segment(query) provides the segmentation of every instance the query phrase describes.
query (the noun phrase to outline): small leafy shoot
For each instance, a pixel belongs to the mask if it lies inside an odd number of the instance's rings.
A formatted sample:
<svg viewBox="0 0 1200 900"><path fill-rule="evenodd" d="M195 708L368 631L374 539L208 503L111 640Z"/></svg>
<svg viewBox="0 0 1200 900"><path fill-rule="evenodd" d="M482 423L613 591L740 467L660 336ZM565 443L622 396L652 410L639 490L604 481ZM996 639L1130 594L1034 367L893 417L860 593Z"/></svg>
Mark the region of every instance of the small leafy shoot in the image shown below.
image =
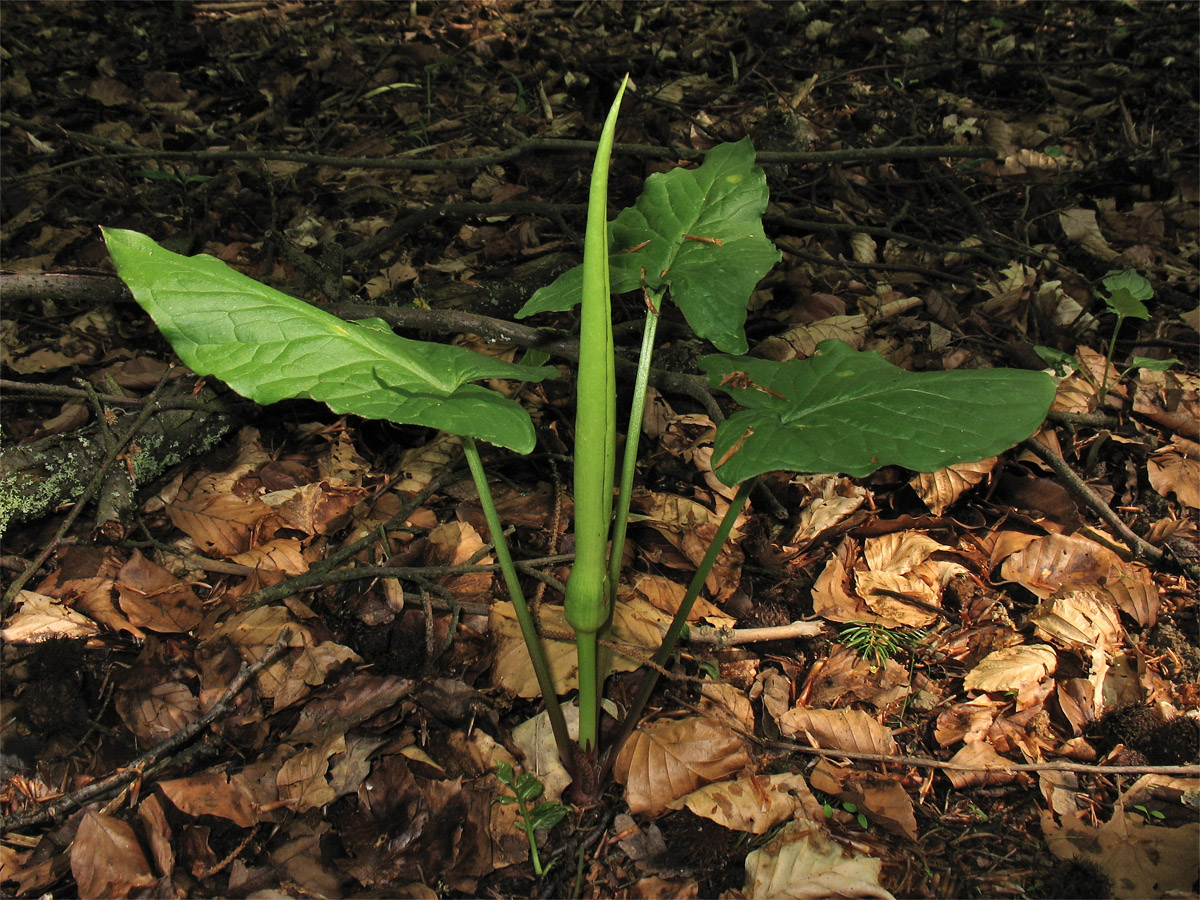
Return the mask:
<svg viewBox="0 0 1200 900"><path fill-rule="evenodd" d="M551 801L534 802L542 795L545 786L531 773L515 774L512 766L506 762L500 762L497 768L496 777L513 793L496 795L493 802L504 804L516 803L521 817L521 826L528 839L531 859L537 876L542 877L552 868L553 863L543 867L536 839L536 832L542 830L548 831L560 823L570 810L563 804Z"/></svg>

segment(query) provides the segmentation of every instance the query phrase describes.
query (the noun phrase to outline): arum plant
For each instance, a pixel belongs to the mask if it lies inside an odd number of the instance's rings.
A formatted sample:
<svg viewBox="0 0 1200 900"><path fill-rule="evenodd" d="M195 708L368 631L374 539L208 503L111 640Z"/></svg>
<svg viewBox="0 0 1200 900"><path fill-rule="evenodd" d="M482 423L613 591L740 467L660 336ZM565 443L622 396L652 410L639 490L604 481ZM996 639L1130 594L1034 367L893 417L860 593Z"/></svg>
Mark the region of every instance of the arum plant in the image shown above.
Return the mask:
<svg viewBox="0 0 1200 900"><path fill-rule="evenodd" d="M565 614L576 638L580 720L577 746L569 737L555 682L503 535L476 439L527 454L536 440L527 412L517 403L471 382L492 377L534 382L559 374L549 367L507 363L455 347L402 339L380 320L346 322L239 274L212 257L179 257L134 231L102 230L119 273L185 362L199 374L221 377L234 390L263 404L297 396L320 400L337 412L435 428L461 436L490 535L546 707L560 757L589 790L600 786L596 777L632 729L685 628L687 619L759 476L770 471L838 472L861 477L889 464L925 471L997 454L1038 428L1054 395L1054 383L1045 373L986 370L913 374L836 341L824 341L811 359L778 362L748 357L744 326L749 293L781 256L762 231L767 183L748 140L714 147L699 168L650 176L636 205L606 222L608 169L624 81L603 126L592 174L583 264L534 294L519 315L581 307L574 479L576 559L566 585ZM666 633L612 746L598 756L599 704L607 668L601 657L602 637L611 625L636 464L637 444L659 313L669 294L695 332L722 352L701 361L713 389L725 392L742 407L717 427L712 466L719 480L736 489L711 543ZM647 310L617 496L615 500L617 419L611 294L641 290Z"/></svg>

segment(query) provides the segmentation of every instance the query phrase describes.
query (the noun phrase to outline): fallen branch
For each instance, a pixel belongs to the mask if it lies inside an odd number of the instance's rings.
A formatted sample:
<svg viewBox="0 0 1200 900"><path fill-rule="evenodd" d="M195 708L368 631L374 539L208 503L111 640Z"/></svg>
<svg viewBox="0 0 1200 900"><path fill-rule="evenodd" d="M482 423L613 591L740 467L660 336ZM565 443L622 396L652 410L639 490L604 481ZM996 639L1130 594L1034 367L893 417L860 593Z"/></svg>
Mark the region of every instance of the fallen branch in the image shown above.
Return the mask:
<svg viewBox="0 0 1200 900"><path fill-rule="evenodd" d="M230 685L208 712L111 775L89 784L35 810L0 819L0 833L58 820L69 811L144 777L146 770L159 760L167 757L190 742L227 712L232 702L258 672L275 661L287 648L291 633L284 628L262 657L250 665L243 664Z"/></svg>

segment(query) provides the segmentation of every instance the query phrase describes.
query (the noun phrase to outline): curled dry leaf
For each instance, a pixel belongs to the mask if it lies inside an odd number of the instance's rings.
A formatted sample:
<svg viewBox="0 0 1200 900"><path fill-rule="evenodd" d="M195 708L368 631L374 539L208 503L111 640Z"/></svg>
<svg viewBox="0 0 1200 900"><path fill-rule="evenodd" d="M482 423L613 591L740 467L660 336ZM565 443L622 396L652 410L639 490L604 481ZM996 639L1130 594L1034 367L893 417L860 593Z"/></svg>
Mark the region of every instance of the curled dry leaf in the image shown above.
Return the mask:
<svg viewBox="0 0 1200 900"><path fill-rule="evenodd" d="M18 595L16 612L7 618L7 627L0 631L0 635L6 643L32 643L54 639L86 638L98 634L101 630L94 621L67 607L63 601L28 590L23 590Z"/></svg>
<svg viewBox="0 0 1200 900"><path fill-rule="evenodd" d="M847 520L867 502L868 491L852 479L836 475L796 476L791 484L801 486L807 499L799 513L795 530L784 542L788 546L805 548L839 525L848 525Z"/></svg>
<svg viewBox="0 0 1200 900"><path fill-rule="evenodd" d="M747 766L750 761L742 739L725 726L706 718L691 717L686 719L656 722L634 733L621 750L613 767L614 779L626 786L626 799L632 813L657 813L667 809L672 802L705 784L720 780Z"/></svg>
<svg viewBox="0 0 1200 900"><path fill-rule="evenodd" d="M139 551L135 550L128 561L121 569L115 581L121 608L131 623L157 632L186 633L199 624L204 615L200 601L192 589L166 570L145 558Z"/></svg>
<svg viewBox="0 0 1200 900"><path fill-rule="evenodd" d="M892 755L898 754L898 747L889 729L861 710L840 709L836 710L793 708L778 719L781 732L791 737L802 737L812 742L815 747L865 753Z"/></svg>
<svg viewBox="0 0 1200 900"><path fill-rule="evenodd" d="M688 809L696 815L709 819L729 829L756 834L763 834L787 819L800 818L819 823L822 815L822 807L812 794L802 775L793 772L760 777L749 774L732 781L724 781L702 787L668 804L670 809Z"/></svg>
<svg viewBox="0 0 1200 900"><path fill-rule="evenodd" d="M1147 472L1151 485L1157 493L1166 498L1173 492L1179 503L1193 509L1200 509L1200 461L1188 455L1175 446L1168 446L1156 453L1147 460Z"/></svg>
<svg viewBox="0 0 1200 900"><path fill-rule="evenodd" d="M786 824L774 838L761 848L750 853L746 860L746 880L743 892L748 898L785 898L789 900L827 900L831 898L877 898L881 900L894 900L893 895L880 885L881 861L844 848L827 837L821 827L809 822L792 821Z"/></svg>
<svg viewBox="0 0 1200 900"><path fill-rule="evenodd" d="M969 690L988 691L1015 691L1041 681L1056 670L1057 657L1053 648L1043 643L1005 648L989 654L964 677L964 687Z"/></svg>
<svg viewBox="0 0 1200 900"><path fill-rule="evenodd" d="M994 468L999 457L992 457L981 461L960 463L929 473L918 473L908 483L934 515L940 516L958 500L967 491L984 480Z"/></svg>
<svg viewBox="0 0 1200 900"><path fill-rule="evenodd" d="M1116 649L1126 633L1120 623L1118 615L1109 595L1097 587L1088 585L1069 585L1060 589L1056 594L1040 603L1029 616L1038 636L1064 649Z"/></svg>

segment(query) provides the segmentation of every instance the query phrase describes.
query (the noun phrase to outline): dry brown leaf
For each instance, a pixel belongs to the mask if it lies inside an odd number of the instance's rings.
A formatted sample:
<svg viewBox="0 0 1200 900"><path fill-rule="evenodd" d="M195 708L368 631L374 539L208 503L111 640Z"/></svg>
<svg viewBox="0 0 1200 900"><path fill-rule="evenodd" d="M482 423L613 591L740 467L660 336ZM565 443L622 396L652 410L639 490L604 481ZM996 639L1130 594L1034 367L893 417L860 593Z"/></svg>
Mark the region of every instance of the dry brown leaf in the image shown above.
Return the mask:
<svg viewBox="0 0 1200 900"><path fill-rule="evenodd" d="M1172 891L1189 897L1196 877L1197 848L1200 844L1200 824L1191 823L1173 828L1150 824L1138 813L1130 814L1119 803L1109 822L1097 827L1088 823L1094 814L1090 809L1081 814L1062 816L1060 824L1051 811L1042 811L1042 831L1050 851L1061 860L1082 859L1100 867L1111 879L1115 896L1119 898L1139 898L1173 896Z"/></svg>
<svg viewBox="0 0 1200 900"><path fill-rule="evenodd" d="M805 738L818 748L887 755L898 754L899 749L889 729L861 710L843 709L835 710L798 708L790 710L778 719L781 732L790 737Z"/></svg>
<svg viewBox="0 0 1200 900"><path fill-rule="evenodd" d="M154 745L170 737L199 718L201 713L199 700L187 685L180 682L168 681L150 685L142 691L119 690L114 696L114 706L124 722L143 744Z"/></svg>
<svg viewBox="0 0 1200 900"><path fill-rule="evenodd" d="M176 858L172 844L171 828L161 802L156 794L150 794L138 805L138 816L149 845L154 864L160 876L167 877L173 872Z"/></svg>
<svg viewBox="0 0 1200 900"><path fill-rule="evenodd" d="M821 820L822 807L812 794L803 776L795 773L781 773L762 777L747 774L733 781L723 781L700 788L672 802L668 807L676 810L686 808L729 829L762 835L780 823L792 818L803 818L816 822Z"/></svg>
<svg viewBox="0 0 1200 900"><path fill-rule="evenodd" d="M122 610L133 624L158 632L175 633L187 633L200 623L204 615L201 602L192 589L166 570L145 558L136 549L129 560L121 569L115 581Z"/></svg>
<svg viewBox="0 0 1200 900"><path fill-rule="evenodd" d="M621 649L611 652L611 671L634 671L656 652L669 625L671 618L635 595L616 605L609 641ZM495 647L492 676L497 685L522 697L536 697L541 693L510 601L490 604L489 613L489 628ZM573 633L566 622L562 607L544 605L539 609L538 622L547 658L557 691L562 695L577 687L576 657Z"/></svg>
<svg viewBox="0 0 1200 900"><path fill-rule="evenodd" d="M914 841L917 837L916 822L912 800L893 776L836 767L827 759L821 759L809 777L812 788L854 805L874 822L894 833Z"/></svg>
<svg viewBox="0 0 1200 900"><path fill-rule="evenodd" d="M948 762L960 765L970 766L970 769L946 769L945 773L956 789L960 790L972 786L1006 784L1016 779L1017 773L1004 769L1011 765L1010 761L1002 757L985 741L975 741L964 745Z"/></svg>
<svg viewBox="0 0 1200 900"><path fill-rule="evenodd" d="M750 762L743 740L728 728L708 718L690 717L686 719L656 722L635 732L621 750L613 768L614 778L626 787L626 799L631 812L655 814L668 808L670 803L705 784L720 780L740 770Z"/></svg>
<svg viewBox="0 0 1200 900"><path fill-rule="evenodd" d="M1082 537L1053 534L1032 541L1024 548L1005 559L1001 567L1002 580L1018 583L1042 599L1049 597L1065 584L1088 584L1098 582L1105 578L1114 567L1120 567L1120 560L1114 553L1101 545Z"/></svg>
<svg viewBox="0 0 1200 900"><path fill-rule="evenodd" d="M1044 644L1009 647L990 653L964 676L964 687L968 690L1005 692L1018 690L1037 683L1054 673L1057 663L1057 656L1053 648Z"/></svg>
<svg viewBox="0 0 1200 900"><path fill-rule="evenodd" d="M1066 585L1051 597L1041 602L1029 616L1039 637L1065 649L1115 649L1126 636L1111 598L1102 588L1090 585Z"/></svg>
<svg viewBox="0 0 1200 900"><path fill-rule="evenodd" d="M746 860L746 881L742 892L753 900L827 900L834 898L876 898L880 900L894 900L894 896L880 885L881 861L846 848L830 840L821 828L813 823L793 821L785 824L778 834L762 847L750 853Z"/></svg>
<svg viewBox="0 0 1200 900"><path fill-rule="evenodd" d="M724 498L715 498L715 508L711 510L702 504L677 495L647 491L634 493L632 507L645 518L638 520L658 532L694 566L698 566L706 554L729 504ZM738 546L746 517L744 513L739 516L706 581L706 587L719 603L730 596L738 589L743 555Z"/></svg>
<svg viewBox="0 0 1200 900"><path fill-rule="evenodd" d="M909 484L929 510L936 516L940 516L960 499L963 494L986 479L996 465L999 457L992 457L981 461L961 463L929 473L920 473L910 479Z"/></svg>
<svg viewBox="0 0 1200 900"><path fill-rule="evenodd" d="M805 359L812 356L820 342L829 339L841 340L855 349L861 349L869 327L866 317L862 315L840 315L801 325L776 336L766 338L754 348L754 355L781 362L798 358Z"/></svg>
<svg viewBox="0 0 1200 900"><path fill-rule="evenodd" d="M1133 574L1122 574L1108 580L1104 586L1104 591L1119 608L1143 627L1151 627L1156 623L1160 602L1158 587L1153 581L1148 570L1141 566L1129 566Z"/></svg>
<svg viewBox="0 0 1200 900"><path fill-rule="evenodd" d="M171 803L183 813L195 817L210 815L226 819L243 828L251 827L259 821L259 812L251 796L245 788L240 775L228 776L222 772L207 772L183 778L159 782L157 786Z"/></svg>
<svg viewBox="0 0 1200 900"><path fill-rule="evenodd" d="M1068 240L1078 244L1091 255L1104 262L1110 262L1118 258L1119 254L1110 246L1099 228L1096 211L1080 208L1062 210L1059 214L1059 221Z"/></svg>
<svg viewBox="0 0 1200 900"><path fill-rule="evenodd" d="M1195 509L1200 509L1200 462L1173 446L1168 446L1158 451L1147 460L1147 473L1151 486L1164 498L1173 492L1180 504Z"/></svg>
<svg viewBox="0 0 1200 900"><path fill-rule="evenodd" d="M135 833L129 824L119 819L88 810L83 816L71 848L71 869L81 898L115 898L122 900L155 886L157 882Z"/></svg>
<svg viewBox="0 0 1200 900"><path fill-rule="evenodd" d="M855 480L836 475L812 475L793 478L792 484L800 487L807 499L799 513L795 530L783 543L789 546L805 548L835 527L846 522L868 500L869 492Z"/></svg>
<svg viewBox="0 0 1200 900"><path fill-rule="evenodd" d="M33 643L52 639L83 638L99 634L100 628L92 620L67 607L64 601L28 590L22 590L17 597L18 608L7 619L7 625L0 633L6 643Z"/></svg>

